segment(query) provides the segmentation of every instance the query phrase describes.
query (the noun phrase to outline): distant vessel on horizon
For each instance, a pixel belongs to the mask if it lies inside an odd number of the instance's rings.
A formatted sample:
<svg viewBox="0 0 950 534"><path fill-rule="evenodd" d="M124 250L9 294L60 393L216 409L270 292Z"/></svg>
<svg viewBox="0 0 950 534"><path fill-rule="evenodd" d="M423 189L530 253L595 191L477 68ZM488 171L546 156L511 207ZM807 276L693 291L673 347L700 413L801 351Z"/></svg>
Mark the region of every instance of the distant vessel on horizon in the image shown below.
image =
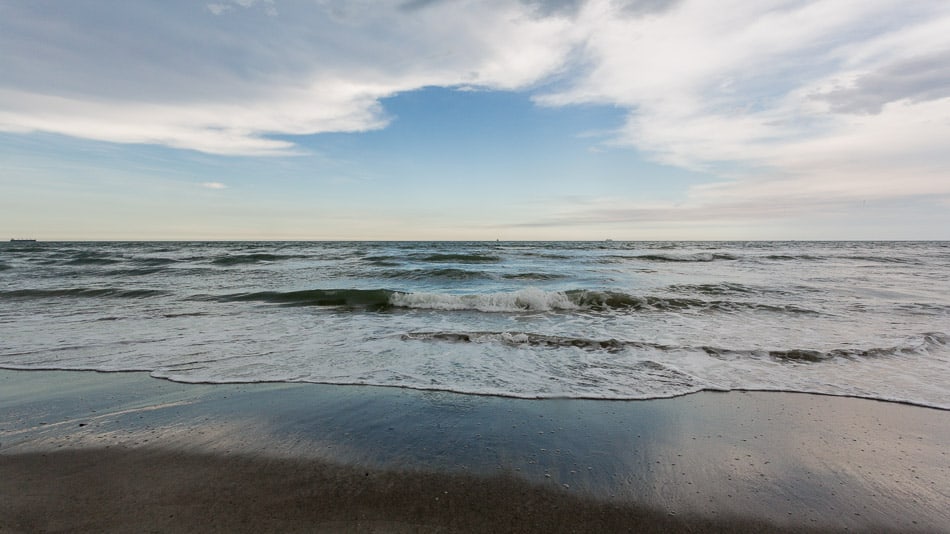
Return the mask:
<svg viewBox="0 0 950 534"><path fill-rule="evenodd" d="M11 237L10 242L20 242L18 243L27 242L35 242L38 240L31 238L12 238Z"/></svg>

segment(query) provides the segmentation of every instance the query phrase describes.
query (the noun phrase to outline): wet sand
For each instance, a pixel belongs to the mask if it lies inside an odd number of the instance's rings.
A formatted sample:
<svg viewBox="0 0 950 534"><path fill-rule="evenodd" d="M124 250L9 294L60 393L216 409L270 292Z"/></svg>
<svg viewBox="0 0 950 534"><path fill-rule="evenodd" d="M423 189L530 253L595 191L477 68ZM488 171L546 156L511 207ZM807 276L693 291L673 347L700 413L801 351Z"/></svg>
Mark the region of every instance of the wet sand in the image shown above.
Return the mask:
<svg viewBox="0 0 950 534"><path fill-rule="evenodd" d="M869 400L786 393L705 393L652 401L522 400L370 387L347 387L305 384L185 385L154 379L140 373L0 371L0 532L73 531L377 531L381 532L830 531L950 532L950 412Z"/></svg>

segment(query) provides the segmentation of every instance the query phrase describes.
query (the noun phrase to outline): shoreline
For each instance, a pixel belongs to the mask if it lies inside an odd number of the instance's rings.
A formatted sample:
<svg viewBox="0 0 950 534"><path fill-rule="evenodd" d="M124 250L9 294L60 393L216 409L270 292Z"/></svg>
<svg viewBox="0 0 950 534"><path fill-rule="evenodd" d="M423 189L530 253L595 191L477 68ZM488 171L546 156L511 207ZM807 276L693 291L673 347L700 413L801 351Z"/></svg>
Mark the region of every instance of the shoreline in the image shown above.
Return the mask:
<svg viewBox="0 0 950 534"><path fill-rule="evenodd" d="M237 381L182 381L167 377L153 375L154 371L140 370L116 370L19 367L0 365L0 373L7 371L20 372L47 372L92 373L108 375L143 374L153 379L181 385L208 386L228 386L305 385L335 387L377 388L401 390L423 393L436 393L479 397L509 399L519 401L565 401L628 402L645 402L679 398L698 394L735 393L766 393L795 394L855 399L901 405L950 412L950 407L903 399L873 397L856 394L774 388L754 388L740 387L729 389L706 388L663 396L654 396L642 398L580 396L522 396L510 394L471 392L434 387L431 388L392 384L388 385L342 382L296 381L279 380Z"/></svg>
<svg viewBox="0 0 950 534"><path fill-rule="evenodd" d="M157 529L162 531L241 530L477 531L718 530L836 530L948 531L950 412L934 408L847 397L781 392L706 392L655 400L518 399L369 386L341 386L303 383L181 384L134 372L0 371L0 531Z"/></svg>

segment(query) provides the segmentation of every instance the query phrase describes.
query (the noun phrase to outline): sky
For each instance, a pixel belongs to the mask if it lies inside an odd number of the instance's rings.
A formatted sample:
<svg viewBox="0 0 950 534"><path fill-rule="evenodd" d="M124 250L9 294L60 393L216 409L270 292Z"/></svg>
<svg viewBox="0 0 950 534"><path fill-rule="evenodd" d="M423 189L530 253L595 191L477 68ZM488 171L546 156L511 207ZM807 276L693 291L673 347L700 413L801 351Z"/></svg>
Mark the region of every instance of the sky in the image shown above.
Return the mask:
<svg viewBox="0 0 950 534"><path fill-rule="evenodd" d="M44 240L587 240L950 239L950 3L943 0L719 0L135 0L0 0L0 238L29 237Z"/></svg>

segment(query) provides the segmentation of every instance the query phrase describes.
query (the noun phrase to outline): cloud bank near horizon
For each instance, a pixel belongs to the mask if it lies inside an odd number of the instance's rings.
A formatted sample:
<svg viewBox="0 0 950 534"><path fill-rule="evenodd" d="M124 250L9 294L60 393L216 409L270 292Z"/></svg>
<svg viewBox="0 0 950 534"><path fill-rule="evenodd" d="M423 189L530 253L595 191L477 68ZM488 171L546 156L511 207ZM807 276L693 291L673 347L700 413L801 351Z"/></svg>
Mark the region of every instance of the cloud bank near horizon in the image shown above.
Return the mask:
<svg viewBox="0 0 950 534"><path fill-rule="evenodd" d="M766 0L752 4L736 0L712 3L692 0L407 0L384 2L356 0L224 0L202 3L180 1L120 3L92 0L65 2L42 1L0 4L0 132L45 132L118 143L148 143L221 155L282 156L301 152L293 137L330 132L363 132L386 127L390 119L380 101L390 96L427 87L530 92L538 106L610 105L625 111L626 120L606 143L637 150L661 164L707 172L720 178L716 183L692 186L682 208L697 210L705 206L870 199L950 194L950 4L940 1ZM674 211L673 205L610 210L614 221ZM580 205L566 210L550 224L575 224L593 215Z"/></svg>

